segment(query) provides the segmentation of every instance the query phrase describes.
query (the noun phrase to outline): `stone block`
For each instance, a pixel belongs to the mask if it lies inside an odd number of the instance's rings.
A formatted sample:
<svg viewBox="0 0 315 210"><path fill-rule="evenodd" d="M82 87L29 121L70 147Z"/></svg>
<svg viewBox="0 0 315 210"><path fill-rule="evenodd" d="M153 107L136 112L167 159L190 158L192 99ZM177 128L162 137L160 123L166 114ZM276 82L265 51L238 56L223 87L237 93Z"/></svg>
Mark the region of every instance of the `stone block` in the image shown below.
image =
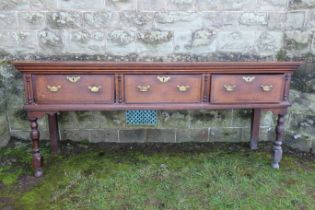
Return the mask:
<svg viewBox="0 0 315 210"><path fill-rule="evenodd" d="M73 0L59 0L58 9L65 10L91 10L98 9L96 10L104 9L105 7L105 1L103 0L92 0L94 1L86 0L79 0L81 1Z"/></svg>
<svg viewBox="0 0 315 210"><path fill-rule="evenodd" d="M252 110L250 109L234 109L232 112L233 117L232 120L232 126L235 127L249 127L251 126L251 122Z"/></svg>
<svg viewBox="0 0 315 210"><path fill-rule="evenodd" d="M289 30L302 29L304 25L305 13L306 12L288 12L286 18L286 29Z"/></svg>
<svg viewBox="0 0 315 210"><path fill-rule="evenodd" d="M42 29L44 26L45 28L45 13L41 12L19 12L18 14L19 28L26 29Z"/></svg>
<svg viewBox="0 0 315 210"><path fill-rule="evenodd" d="M137 34L137 38L136 47L138 52L141 53L145 53L162 54L169 53L173 52L174 48L173 43L173 34L171 31L151 30L150 31L146 31L138 32Z"/></svg>
<svg viewBox="0 0 315 210"><path fill-rule="evenodd" d="M61 140L69 140L78 142L80 141L84 141L88 142L90 139L90 131L85 129L68 129L66 130L61 130L60 135L61 133Z"/></svg>
<svg viewBox="0 0 315 210"><path fill-rule="evenodd" d="M157 142L161 143L171 142L175 142L175 129L146 129L146 142Z"/></svg>
<svg viewBox="0 0 315 210"><path fill-rule="evenodd" d="M48 12L47 15L47 25L53 29L73 29L77 28L82 27L83 23L82 18L82 13L76 12L62 12L58 11L60 12Z"/></svg>
<svg viewBox="0 0 315 210"><path fill-rule="evenodd" d="M190 31L175 31L174 34L174 51L178 53L183 53L188 52L191 48L192 36L192 32Z"/></svg>
<svg viewBox="0 0 315 210"><path fill-rule="evenodd" d="M268 15L268 29L275 30L281 30L285 29L286 19L286 13L276 12L269 12Z"/></svg>
<svg viewBox="0 0 315 210"><path fill-rule="evenodd" d="M28 10L29 8L28 0L1 0L0 3L0 10L6 10L4 11L11 10Z"/></svg>
<svg viewBox="0 0 315 210"><path fill-rule="evenodd" d="M305 26L306 24L306 30L310 31L314 31L315 27L315 11L313 10L309 10L307 14L307 17L305 23L306 21Z"/></svg>
<svg viewBox="0 0 315 210"><path fill-rule="evenodd" d="M193 12L178 12L172 11L170 12L160 12L156 13L155 18L155 28L157 28L161 30L181 30L186 29L187 31L187 25L189 25L189 30L196 30L202 28L202 17L199 13Z"/></svg>
<svg viewBox="0 0 315 210"><path fill-rule="evenodd" d="M65 45L64 43L64 39L63 34L61 31L46 29L43 30L38 32L38 38L40 50L46 54L62 54Z"/></svg>
<svg viewBox="0 0 315 210"><path fill-rule="evenodd" d="M57 8L57 0L30 0L30 5L32 10L56 10Z"/></svg>
<svg viewBox="0 0 315 210"><path fill-rule="evenodd" d="M70 53L85 54L104 54L105 52L106 47L105 42L106 44L105 32L103 31L87 30L73 30L71 31L67 31L65 35L66 35L67 39L67 45L66 52Z"/></svg>
<svg viewBox="0 0 315 210"><path fill-rule="evenodd" d="M153 25L154 15L156 13L152 12L148 12L134 11L122 11L120 14L120 24L124 26L123 27L136 29L138 28L142 30L152 29Z"/></svg>
<svg viewBox="0 0 315 210"><path fill-rule="evenodd" d="M171 10L194 10L194 0L167 0L165 1L166 5L166 9Z"/></svg>
<svg viewBox="0 0 315 210"><path fill-rule="evenodd" d="M267 24L267 13L259 12L260 13L248 12L244 12L240 17L239 21L241 25L250 26L266 26Z"/></svg>
<svg viewBox="0 0 315 210"><path fill-rule="evenodd" d="M257 49L256 50L259 55L265 56L274 55L282 48L283 40L283 32L264 31L263 33L258 34L258 38L256 42Z"/></svg>
<svg viewBox="0 0 315 210"><path fill-rule="evenodd" d="M124 55L124 54L133 53L137 51L136 46L135 39L136 41L136 34L134 31L130 30L126 31L127 30L114 30L109 33L107 39L107 52L111 52L109 53Z"/></svg>
<svg viewBox="0 0 315 210"><path fill-rule="evenodd" d="M289 3L289 8L292 9L308 9L315 8L315 0L290 0Z"/></svg>
<svg viewBox="0 0 315 210"><path fill-rule="evenodd" d="M132 143L136 142L138 143L145 142L146 138L146 130L144 129L120 129L119 132L119 142L126 143Z"/></svg>
<svg viewBox="0 0 315 210"><path fill-rule="evenodd" d="M229 128L219 127L217 128L210 128L209 134L209 138L210 142L240 142L242 139L242 128Z"/></svg>
<svg viewBox="0 0 315 210"><path fill-rule="evenodd" d="M213 11L218 10L216 11L225 10L231 10L235 11L238 10L243 11L254 10L256 7L256 1L248 0L228 0L224 1L218 0L196 0L196 7L198 10L205 11L209 10Z"/></svg>
<svg viewBox="0 0 315 210"><path fill-rule="evenodd" d="M100 129L96 130L90 130L90 142L94 143L105 142L118 142L118 130L116 129Z"/></svg>
<svg viewBox="0 0 315 210"><path fill-rule="evenodd" d="M244 14L241 12L234 12L236 11L231 12L225 11L221 11L223 12L206 12L202 13L203 15L203 27L208 28L223 28L234 29L239 26L239 21L241 14Z"/></svg>
<svg viewBox="0 0 315 210"><path fill-rule="evenodd" d="M232 111L230 110L193 110L195 111L191 111L190 116L191 116L190 125L189 127L194 128L199 128L218 127L230 127L232 122Z"/></svg>
<svg viewBox="0 0 315 210"><path fill-rule="evenodd" d="M284 48L288 51L295 54L295 55L305 53L310 51L310 47L312 42L312 36L311 32L307 31L301 31L298 30L294 31L287 31L285 32L284 41Z"/></svg>
<svg viewBox="0 0 315 210"><path fill-rule="evenodd" d="M24 140L31 141L30 135L30 131L28 130L11 130L10 132L10 136L16 139L20 140ZM49 133L49 131L45 129L39 129L40 135L40 142L42 141L46 141L50 140Z"/></svg>
<svg viewBox="0 0 315 210"><path fill-rule="evenodd" d="M113 11L133 10L135 10L137 9L137 0L106 0L106 2L105 4L107 9Z"/></svg>
<svg viewBox="0 0 315 210"><path fill-rule="evenodd" d="M0 27L3 31L3 29L9 30L7 29L17 29L18 24L17 19L16 13L14 12L0 12Z"/></svg>
<svg viewBox="0 0 315 210"><path fill-rule="evenodd" d="M250 53L254 52L256 44L256 37L257 31L252 31L239 30L235 31L222 31L218 32L218 48L217 46L218 51L225 52L233 52Z"/></svg>
<svg viewBox="0 0 315 210"><path fill-rule="evenodd" d="M0 51L2 51L13 54L16 50L18 46L18 37L16 36L16 32L8 31L2 31L4 32L0 32L0 43L1 43L0 47Z"/></svg>
<svg viewBox="0 0 315 210"><path fill-rule="evenodd" d="M158 1L154 0L138 0L138 8L137 8L138 10L151 11L157 11L164 10L166 8L165 1L163 0Z"/></svg>
<svg viewBox="0 0 315 210"><path fill-rule="evenodd" d="M188 127L190 124L190 116L188 111L159 111L158 114L158 127L163 128L188 128Z"/></svg>
<svg viewBox="0 0 315 210"><path fill-rule="evenodd" d="M312 106L312 104L315 104L315 94L312 93L302 92L293 89L291 90L290 91L290 100L292 105L289 110L290 110L290 113L295 114L310 116L315 116L315 106ZM313 70L309 71L305 71L304 69L304 77L301 76L303 75L296 75L303 78L298 79L294 79L295 81L293 82L294 86L298 87L302 85L305 87L299 87L303 90L300 91L306 91L311 89L313 87L304 86L306 85L311 85L313 80L312 79L307 77L309 75L307 75L308 73L311 78ZM295 84L297 83L304 83L302 84ZM303 68L299 70L303 71Z"/></svg>
<svg viewBox="0 0 315 210"><path fill-rule="evenodd" d="M209 129L208 128L204 128L202 129L177 129L176 132L176 141L177 143L186 142L207 142L209 138L208 133Z"/></svg>
<svg viewBox="0 0 315 210"><path fill-rule="evenodd" d="M18 41L18 45L16 49L16 54L21 55L21 54L24 55L32 53L37 53L38 49L37 35L35 31L20 31L16 33L16 34Z"/></svg>
<svg viewBox="0 0 315 210"><path fill-rule="evenodd" d="M118 13L114 12L104 11L100 11L96 12L84 12L83 15L84 22L85 28L94 29L105 29L105 27L116 27L119 23L119 17Z"/></svg>
<svg viewBox="0 0 315 210"><path fill-rule="evenodd" d="M259 10L276 11L285 11L287 10L287 6L288 0L258 0L258 6Z"/></svg>
<svg viewBox="0 0 315 210"><path fill-rule="evenodd" d="M108 128L113 128L122 127L124 126L123 113L124 112L96 112L78 111L76 112L61 112L59 116L60 127L63 129L82 129L87 128L91 129Z"/></svg>
<svg viewBox="0 0 315 210"><path fill-rule="evenodd" d="M310 152L312 148L312 140L303 138L295 139L293 138L289 139L287 137L285 141L283 141L283 144L288 146L296 150L304 152Z"/></svg>

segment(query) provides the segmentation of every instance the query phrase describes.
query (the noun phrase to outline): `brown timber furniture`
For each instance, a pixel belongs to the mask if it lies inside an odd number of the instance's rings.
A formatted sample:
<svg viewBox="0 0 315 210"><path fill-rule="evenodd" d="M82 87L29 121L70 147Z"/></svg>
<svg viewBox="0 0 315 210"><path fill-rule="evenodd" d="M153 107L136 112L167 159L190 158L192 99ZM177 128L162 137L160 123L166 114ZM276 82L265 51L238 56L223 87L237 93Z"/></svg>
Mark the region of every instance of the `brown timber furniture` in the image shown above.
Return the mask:
<svg viewBox="0 0 315 210"><path fill-rule="evenodd" d="M80 62L17 61L13 63L16 68L23 73L23 79L25 87L25 103L24 108L28 114L28 118L31 124L31 136L33 148L33 159L32 163L35 170L35 176L42 176L42 159L39 147L39 133L37 120L48 113L48 117L52 151L56 153L58 149L58 129L57 112L68 111L100 110L105 111L139 109L170 110L201 109L252 109L252 116L250 145L251 149L257 149L261 111L271 111L279 116L276 127L276 138L274 142L272 168L279 168L279 163L282 157L282 144L284 128L284 117L290 104L288 98L291 75L301 63L293 62L216 62L210 63L204 62L170 63L94 62L88 61Z"/></svg>

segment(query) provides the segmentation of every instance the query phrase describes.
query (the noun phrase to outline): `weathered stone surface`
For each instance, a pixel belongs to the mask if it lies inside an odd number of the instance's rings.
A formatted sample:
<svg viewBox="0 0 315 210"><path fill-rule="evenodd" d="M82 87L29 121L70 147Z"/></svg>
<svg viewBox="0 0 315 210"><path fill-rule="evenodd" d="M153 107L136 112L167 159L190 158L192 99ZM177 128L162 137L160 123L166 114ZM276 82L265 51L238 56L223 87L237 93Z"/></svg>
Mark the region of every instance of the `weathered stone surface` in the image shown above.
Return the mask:
<svg viewBox="0 0 315 210"><path fill-rule="evenodd" d="M0 43L1 43L0 47L0 51L2 51L8 53L14 53L18 45L18 37L17 37L15 32L7 31L3 31L5 32L0 32Z"/></svg>
<svg viewBox="0 0 315 210"><path fill-rule="evenodd" d="M149 12L131 11L124 11L120 13L120 20L121 24L125 27L132 28L138 28L142 30L147 29L151 29L152 27L153 22L154 18L154 14L153 12Z"/></svg>
<svg viewBox="0 0 315 210"><path fill-rule="evenodd" d="M36 32L32 31L20 31L15 34L17 37L19 47L15 50L16 54L24 54L37 53L38 48L37 36Z"/></svg>
<svg viewBox="0 0 315 210"><path fill-rule="evenodd" d="M289 0L289 8L294 9L304 9L315 8L315 0Z"/></svg>
<svg viewBox="0 0 315 210"><path fill-rule="evenodd" d="M275 30L280 30L285 29L286 17L286 13L280 13L270 12L272 13L268 13L268 29Z"/></svg>
<svg viewBox="0 0 315 210"><path fill-rule="evenodd" d="M315 141L313 141L312 144L312 153L315 154Z"/></svg>
<svg viewBox="0 0 315 210"><path fill-rule="evenodd" d="M305 25L307 26L305 27L309 30L314 31L315 27L315 11L313 10L309 11L308 12Z"/></svg>
<svg viewBox="0 0 315 210"><path fill-rule="evenodd" d="M107 51L112 53L119 54L124 54L129 53L136 52L137 48L136 50L135 44L136 36L135 32L128 30L130 31L120 30L114 30L108 34L107 41Z"/></svg>
<svg viewBox="0 0 315 210"><path fill-rule="evenodd" d="M89 0L79 0L81 1L73 0L59 0L59 6L58 4L59 9L74 10L72 9L83 10L101 9L103 9L105 8L105 4L104 0L93 0L93 2L92 2Z"/></svg>
<svg viewBox="0 0 315 210"><path fill-rule="evenodd" d="M231 126L232 124L232 127L243 127L250 128L251 121L252 111L251 109L234 109L232 111L231 123L224 126Z"/></svg>
<svg viewBox="0 0 315 210"><path fill-rule="evenodd" d="M310 152L312 148L312 142L314 141L307 139L305 139L305 137L303 138L295 139L293 138L289 139L287 138L283 143L283 144L288 146L299 151L306 152Z"/></svg>
<svg viewBox="0 0 315 210"><path fill-rule="evenodd" d="M46 53L56 54L60 54L63 52L64 46L64 42L62 33L59 31L55 31L47 29L43 30L38 32L38 37L39 45L40 49L44 51Z"/></svg>
<svg viewBox="0 0 315 210"><path fill-rule="evenodd" d="M30 3L31 9L36 10L53 10L57 9L57 0L30 0Z"/></svg>
<svg viewBox="0 0 315 210"><path fill-rule="evenodd" d="M2 112L0 115L0 148L6 146L10 139L10 130L9 125L7 119L6 113ZM5 102L3 101L4 102L0 102L1 103Z"/></svg>
<svg viewBox="0 0 315 210"><path fill-rule="evenodd" d="M222 52L236 52L249 53L254 51L255 47L256 35L256 31L248 31L242 30L244 31L223 31L218 33L218 50Z"/></svg>
<svg viewBox="0 0 315 210"><path fill-rule="evenodd" d="M299 103L303 106L305 106L306 110L309 110L307 106L308 106L315 100L313 95L314 95L315 91L314 82L315 75L314 68L314 63L309 63L305 62L307 63L302 64L296 72L294 72L292 79L293 80L292 85L292 87L300 91L296 91L292 90L290 93L291 99L292 102ZM311 111L313 107L309 107ZM303 109L299 110L302 111L301 114Z"/></svg>
<svg viewBox="0 0 315 210"><path fill-rule="evenodd" d="M251 10L255 8L256 6L256 1L246 0L228 0L224 1L216 0L196 0L196 7L200 10Z"/></svg>
<svg viewBox="0 0 315 210"><path fill-rule="evenodd" d="M194 12L157 12L155 16L156 27L162 30L184 30L188 23L190 25L189 30L196 30L202 28L202 19L200 15Z"/></svg>
<svg viewBox="0 0 315 210"><path fill-rule="evenodd" d="M166 0L166 8L169 10L190 10L194 9L194 0Z"/></svg>
<svg viewBox="0 0 315 210"><path fill-rule="evenodd" d="M166 6L164 1L148 0L138 0L138 8L139 10L150 11L156 11L163 10L167 7Z"/></svg>
<svg viewBox="0 0 315 210"><path fill-rule="evenodd" d="M291 30L298 29L302 29L304 25L305 12L290 12L288 13L287 14L286 25L286 29Z"/></svg>
<svg viewBox="0 0 315 210"><path fill-rule="evenodd" d="M15 139L23 140L27 141L31 141L30 134L30 130L11 130L10 132L10 136ZM39 128L40 136L40 145L42 141L49 141L50 139L49 135L49 131L47 129Z"/></svg>
<svg viewBox="0 0 315 210"><path fill-rule="evenodd" d="M296 54L300 54L305 53L310 51L310 48L312 40L312 34L308 31L288 31L285 33L284 40L284 48L291 53Z"/></svg>
<svg viewBox="0 0 315 210"><path fill-rule="evenodd" d="M118 142L118 130L116 129L101 129L97 130L90 130L90 142L94 143L105 142Z"/></svg>
<svg viewBox="0 0 315 210"><path fill-rule="evenodd" d="M68 39L68 43L66 51L70 53L94 54L100 54L105 53L105 49L106 47L105 45L106 41L105 36L105 32L103 31L81 30L79 31L70 31L67 33Z"/></svg>
<svg viewBox="0 0 315 210"><path fill-rule="evenodd" d="M27 29L41 29L45 27L45 13L41 12L19 12L18 15L19 24L20 28Z"/></svg>
<svg viewBox="0 0 315 210"><path fill-rule="evenodd" d="M275 52L279 51L282 46L283 40L283 33L281 32L270 32L266 31L259 34L256 45L257 47L257 53L261 55L274 55L275 53Z"/></svg>
<svg viewBox="0 0 315 210"><path fill-rule="evenodd" d="M200 110L196 111L191 111L191 117L190 126L188 127L195 128L199 128L218 127L230 127L232 123L232 111L230 110Z"/></svg>
<svg viewBox="0 0 315 210"><path fill-rule="evenodd" d="M153 31L148 31L138 32L137 35L137 39L138 41L136 46L139 53L146 52L157 53L169 53L173 52L173 44L172 40L173 38L173 34L171 31L151 30Z"/></svg>
<svg viewBox="0 0 315 210"><path fill-rule="evenodd" d="M244 14L241 12L231 12L224 11L220 12L204 12L203 15L203 25L204 27L213 28L231 28L231 29L239 26L239 21L241 14Z"/></svg>
<svg viewBox="0 0 315 210"><path fill-rule="evenodd" d="M78 28L82 26L82 14L77 12L48 12L47 15L47 25L54 29L71 29Z"/></svg>
<svg viewBox="0 0 315 210"><path fill-rule="evenodd" d="M107 8L114 11L132 10L136 10L137 8L137 0L106 0L106 4L105 2L106 8Z"/></svg>
<svg viewBox="0 0 315 210"><path fill-rule="evenodd" d="M119 142L125 143L140 142L145 142L146 138L146 130L144 129L120 129L119 132Z"/></svg>
<svg viewBox="0 0 315 210"><path fill-rule="evenodd" d="M175 130L173 129L146 129L146 142L175 142Z"/></svg>
<svg viewBox="0 0 315 210"><path fill-rule="evenodd" d="M178 128L186 128L189 126L190 122L190 116L188 111L162 111L158 112L158 126L162 128L171 128L169 127Z"/></svg>
<svg viewBox="0 0 315 210"><path fill-rule="evenodd" d="M86 28L97 29L104 29L104 27L112 26L113 24L117 24L117 20L114 19L118 17L114 17L119 15L116 15L118 14L111 12L104 11L100 12L86 12L83 14L85 26Z"/></svg>
<svg viewBox="0 0 315 210"><path fill-rule="evenodd" d="M1 0L0 3L0 10L25 10L29 8L28 1L29 0Z"/></svg>
<svg viewBox="0 0 315 210"><path fill-rule="evenodd" d="M14 12L0 12L0 27L2 30L4 29L8 30L6 29L17 29L17 20L16 13Z"/></svg>
<svg viewBox="0 0 315 210"><path fill-rule="evenodd" d="M74 129L70 130L69 129L65 130L61 130L60 134L61 136L61 140L65 140L78 141L84 141L88 142L90 138L90 130L82 129Z"/></svg>
<svg viewBox="0 0 315 210"><path fill-rule="evenodd" d="M246 12L248 13L243 13L240 17L239 22L240 20L240 24L248 26L260 26L267 25L267 13L250 13Z"/></svg>
<svg viewBox="0 0 315 210"><path fill-rule="evenodd" d="M258 2L259 10L278 11L284 11L288 8L287 7L288 0L258 0Z"/></svg>
<svg viewBox="0 0 315 210"><path fill-rule="evenodd" d="M177 143L186 142L207 142L208 140L208 128L204 128L206 129L177 129L176 132L176 141Z"/></svg>
<svg viewBox="0 0 315 210"><path fill-rule="evenodd" d="M219 127L217 128L210 128L209 135L209 141L212 142L240 142L242 139L242 128L227 128Z"/></svg>

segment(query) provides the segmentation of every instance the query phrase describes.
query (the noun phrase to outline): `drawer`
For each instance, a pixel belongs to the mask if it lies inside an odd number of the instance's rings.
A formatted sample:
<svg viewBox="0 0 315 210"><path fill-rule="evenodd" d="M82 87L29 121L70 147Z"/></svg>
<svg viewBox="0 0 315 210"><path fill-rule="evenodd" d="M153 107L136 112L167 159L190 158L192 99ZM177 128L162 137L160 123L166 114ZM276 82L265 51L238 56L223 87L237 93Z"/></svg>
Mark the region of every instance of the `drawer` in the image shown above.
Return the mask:
<svg viewBox="0 0 315 210"><path fill-rule="evenodd" d="M201 75L125 75L125 99L126 103L192 103L196 103L201 101Z"/></svg>
<svg viewBox="0 0 315 210"><path fill-rule="evenodd" d="M281 101L283 96L284 86L284 75L279 74L277 75L213 75L211 81L211 103L277 103Z"/></svg>
<svg viewBox="0 0 315 210"><path fill-rule="evenodd" d="M103 103L114 103L114 75L34 75L33 80L35 87L34 91L35 93L35 99L37 103Z"/></svg>

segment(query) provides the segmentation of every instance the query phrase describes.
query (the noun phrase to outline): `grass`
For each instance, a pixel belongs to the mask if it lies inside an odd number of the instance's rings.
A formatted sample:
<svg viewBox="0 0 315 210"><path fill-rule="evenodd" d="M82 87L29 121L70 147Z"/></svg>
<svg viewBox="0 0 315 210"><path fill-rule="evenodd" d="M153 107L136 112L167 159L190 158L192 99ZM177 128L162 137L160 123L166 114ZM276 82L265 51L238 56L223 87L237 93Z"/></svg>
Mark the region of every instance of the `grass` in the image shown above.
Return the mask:
<svg viewBox="0 0 315 210"><path fill-rule="evenodd" d="M285 156L280 170L273 170L270 166L270 153L262 151L253 152L241 147L233 152L227 148L207 149L195 149L194 145L189 144L184 146L178 146L174 149L164 149L148 150L144 147L139 149L132 147L121 149L90 148L85 151L74 154L70 152L56 157L49 155L48 148L44 149L48 164L45 168L45 176L30 188L19 190L19 185L18 177L24 174L30 174L30 170L27 164L29 157L25 158L25 147L18 150L6 149L0 150L0 154L4 157L10 157L14 156L22 158L20 166L9 166L4 170L0 170L0 176L5 186L1 191L0 196L12 199L13 200L5 205L10 205L18 209L106 209L223 209L315 209L315 165L313 160L300 160L296 157ZM181 147L186 149L177 149Z"/></svg>

